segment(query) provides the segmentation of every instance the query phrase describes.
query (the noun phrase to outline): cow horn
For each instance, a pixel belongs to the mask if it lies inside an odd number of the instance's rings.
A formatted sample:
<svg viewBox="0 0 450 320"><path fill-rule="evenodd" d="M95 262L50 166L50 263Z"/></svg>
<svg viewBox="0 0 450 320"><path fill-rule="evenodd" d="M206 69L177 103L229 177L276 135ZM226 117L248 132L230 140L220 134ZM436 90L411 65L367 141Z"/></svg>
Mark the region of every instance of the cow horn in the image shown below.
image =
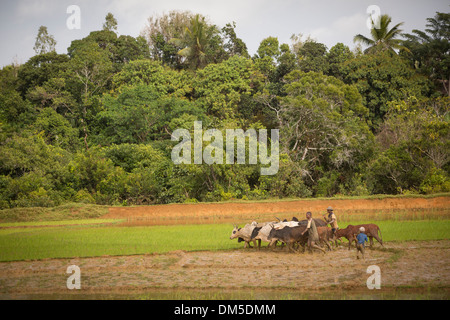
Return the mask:
<svg viewBox="0 0 450 320"><path fill-rule="evenodd" d="M275 216L276 219L281 222L281 218L280 220L279 218Z"/></svg>

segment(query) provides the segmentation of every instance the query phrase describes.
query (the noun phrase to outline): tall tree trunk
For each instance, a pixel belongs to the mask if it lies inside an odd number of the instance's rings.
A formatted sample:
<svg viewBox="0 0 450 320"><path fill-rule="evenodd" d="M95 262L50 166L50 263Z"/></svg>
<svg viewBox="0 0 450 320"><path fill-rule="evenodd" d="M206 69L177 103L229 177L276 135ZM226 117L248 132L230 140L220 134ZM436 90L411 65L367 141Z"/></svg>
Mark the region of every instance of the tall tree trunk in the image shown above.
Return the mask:
<svg viewBox="0 0 450 320"><path fill-rule="evenodd" d="M81 121L83 125L84 139L86 150L90 149L88 148L87 137L88 136L87 133L86 125L84 119L81 119Z"/></svg>

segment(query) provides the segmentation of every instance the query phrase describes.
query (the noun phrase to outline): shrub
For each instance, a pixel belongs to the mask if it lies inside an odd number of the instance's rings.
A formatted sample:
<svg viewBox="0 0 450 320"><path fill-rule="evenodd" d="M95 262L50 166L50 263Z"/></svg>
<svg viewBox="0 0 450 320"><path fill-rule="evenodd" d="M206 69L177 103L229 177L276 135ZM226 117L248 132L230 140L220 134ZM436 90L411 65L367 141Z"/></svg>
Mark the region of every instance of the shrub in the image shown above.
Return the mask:
<svg viewBox="0 0 450 320"><path fill-rule="evenodd" d="M80 189L76 194L74 198L74 200L78 203L95 204L95 200L93 196L85 189Z"/></svg>
<svg viewBox="0 0 450 320"><path fill-rule="evenodd" d="M439 169L432 167L425 178L422 182L420 186L420 191L426 194L444 192L450 192L450 180L442 169Z"/></svg>

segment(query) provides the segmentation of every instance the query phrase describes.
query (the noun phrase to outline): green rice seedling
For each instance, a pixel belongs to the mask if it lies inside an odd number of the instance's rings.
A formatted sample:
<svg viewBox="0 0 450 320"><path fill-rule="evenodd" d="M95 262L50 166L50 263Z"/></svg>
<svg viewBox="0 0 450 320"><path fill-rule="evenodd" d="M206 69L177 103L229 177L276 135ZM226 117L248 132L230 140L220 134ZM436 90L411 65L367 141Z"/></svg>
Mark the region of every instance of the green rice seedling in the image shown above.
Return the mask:
<svg viewBox="0 0 450 320"><path fill-rule="evenodd" d="M232 228L231 224L209 224L187 225L123 227L117 224L112 226L94 225L67 226L26 228L14 228L0 229L0 261L31 260L50 258L61 258L128 255L156 253L162 253L179 250L190 251L243 249L243 244L229 238ZM375 222L381 229L383 241L441 240L450 238L450 220L429 220L397 221L383 220ZM364 220L341 223L339 227L343 228L350 224L354 225L373 222Z"/></svg>

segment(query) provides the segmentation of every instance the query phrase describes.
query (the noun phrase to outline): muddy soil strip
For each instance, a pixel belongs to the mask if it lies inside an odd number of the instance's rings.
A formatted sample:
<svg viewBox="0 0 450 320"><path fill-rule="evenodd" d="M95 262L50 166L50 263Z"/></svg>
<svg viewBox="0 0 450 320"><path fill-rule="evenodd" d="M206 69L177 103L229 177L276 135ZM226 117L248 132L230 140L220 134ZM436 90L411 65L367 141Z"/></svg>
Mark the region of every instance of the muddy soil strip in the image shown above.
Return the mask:
<svg viewBox="0 0 450 320"><path fill-rule="evenodd" d="M366 261L356 260L356 252L342 247L338 250L325 254L317 253L296 254L279 251L274 252L263 249L258 252L253 249L210 252L190 252L178 251L162 254L110 257L59 259L51 259L38 261L0 262L0 298L8 299L23 295L56 294L68 294L66 268L71 265L79 265L81 272L81 293L103 295L123 293L129 294L151 290L176 289L265 290L302 290L333 289L337 288L347 291L365 288L368 276L366 272L368 265L377 265L381 267L382 286L388 288L403 286L419 288L427 287L442 288L447 299L450 286L450 240L437 241L392 243L387 244L385 249L368 250Z"/></svg>

